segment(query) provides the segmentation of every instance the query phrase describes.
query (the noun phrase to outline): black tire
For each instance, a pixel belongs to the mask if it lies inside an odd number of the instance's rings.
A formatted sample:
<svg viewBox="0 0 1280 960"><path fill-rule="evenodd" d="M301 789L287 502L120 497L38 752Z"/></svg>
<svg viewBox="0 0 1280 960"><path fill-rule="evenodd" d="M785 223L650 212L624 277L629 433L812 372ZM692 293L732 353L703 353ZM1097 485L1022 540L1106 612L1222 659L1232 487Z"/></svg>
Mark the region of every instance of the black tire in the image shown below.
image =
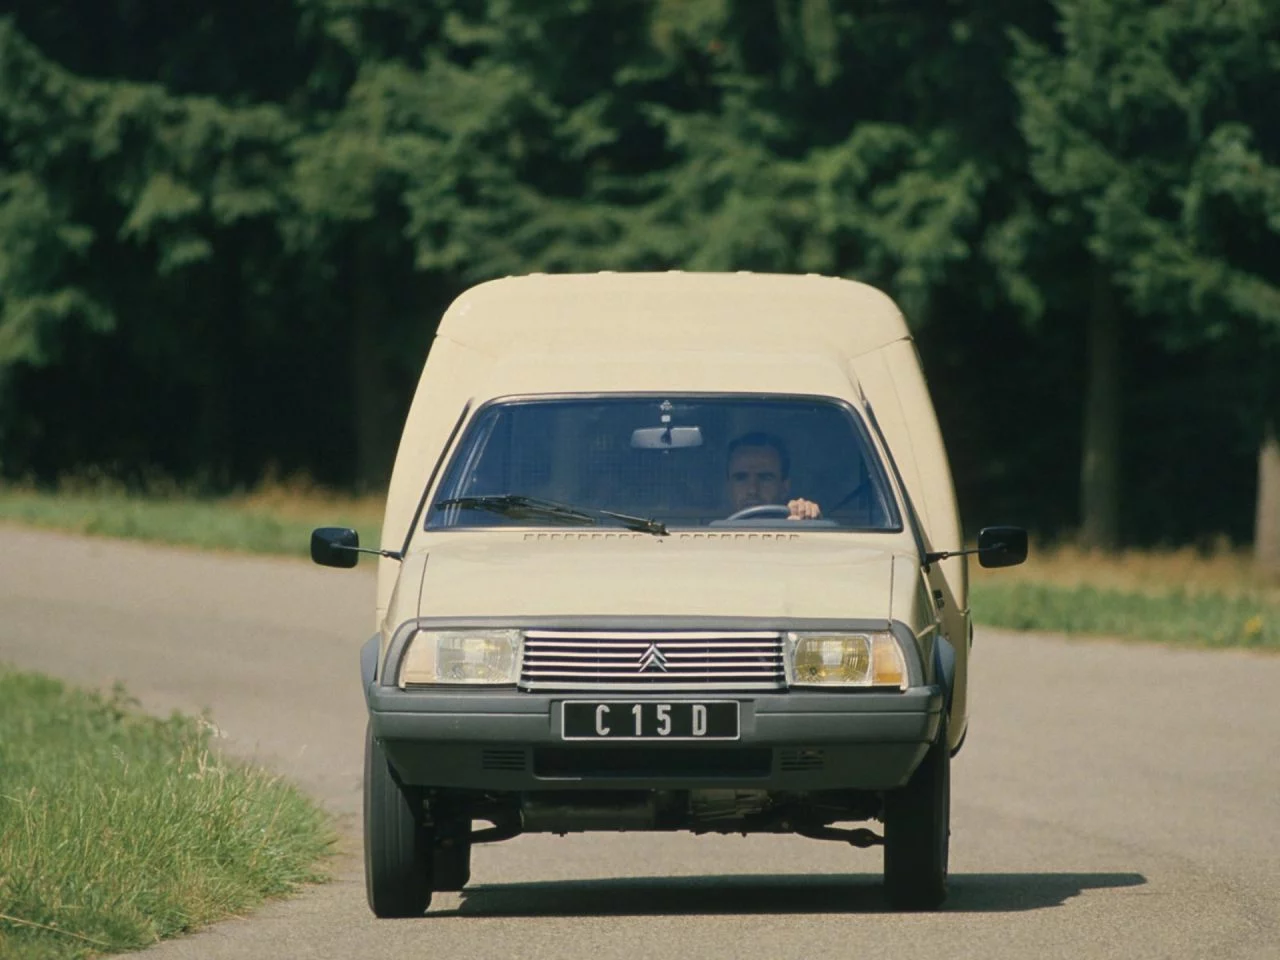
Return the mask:
<svg viewBox="0 0 1280 960"><path fill-rule="evenodd" d="M950 823L950 753L947 741L947 716L944 711L937 738L905 787L886 793L884 807L885 844L884 849L884 876L886 897L893 908L904 910L934 910L941 906L947 895Z"/></svg>
<svg viewBox="0 0 1280 960"><path fill-rule="evenodd" d="M471 879L471 844L469 840L455 837L437 844L434 851L434 858L432 888L438 892L454 892L461 891ZM469 821L462 826L467 830L471 829Z"/></svg>
<svg viewBox="0 0 1280 960"><path fill-rule="evenodd" d="M364 780L364 846L367 899L372 912L379 918L421 917L431 901L432 854L432 835L423 825L421 805L411 801L393 775L385 754L368 729L366 737Z"/></svg>

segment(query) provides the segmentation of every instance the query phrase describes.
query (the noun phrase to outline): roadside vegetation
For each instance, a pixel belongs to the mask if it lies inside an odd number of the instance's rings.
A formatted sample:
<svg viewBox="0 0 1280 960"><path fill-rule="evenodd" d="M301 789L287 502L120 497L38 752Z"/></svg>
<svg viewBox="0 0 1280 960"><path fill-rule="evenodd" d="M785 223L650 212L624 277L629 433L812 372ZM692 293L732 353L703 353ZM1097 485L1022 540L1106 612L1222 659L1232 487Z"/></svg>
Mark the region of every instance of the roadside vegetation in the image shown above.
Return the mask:
<svg viewBox="0 0 1280 960"><path fill-rule="evenodd" d="M99 478L67 480L55 489L26 486L0 486L0 521L80 533L210 549L252 553L307 555L311 529L322 524L357 528L364 544L377 543L382 517L382 497L355 498L333 494L302 480L265 483L252 491L217 497L202 496L197 488L157 481L140 492Z"/></svg>
<svg viewBox="0 0 1280 960"><path fill-rule="evenodd" d="M57 960L139 948L243 910L323 877L320 866L333 841L326 815L290 785L269 773L220 757L211 750L208 723L178 714L161 720L145 714L118 688L109 696L70 688L49 677L0 669L0 959Z"/></svg>
<svg viewBox="0 0 1280 960"><path fill-rule="evenodd" d="M971 604L979 623L1019 630L1044 630L1081 635L1100 635L1216 647L1280 648L1280 577L1261 574L1248 553L1223 544L1212 550L1125 551L1114 554L1065 546L1033 548L1025 566L985 572L975 565Z"/></svg>
<svg viewBox="0 0 1280 960"><path fill-rule="evenodd" d="M974 564L972 607L980 623L1004 628L1116 637L1205 646L1280 649L1280 579L1259 574L1248 553L1224 543L1210 549L1090 551L1067 546L1034 546L1026 565L988 572ZM68 484L56 491L0 486L0 521L208 549L307 556L310 530L324 524L357 528L363 544L377 544L382 516L381 497L345 497L301 480L266 483L253 491L220 498L201 497L190 490L159 486L142 494L103 484Z"/></svg>

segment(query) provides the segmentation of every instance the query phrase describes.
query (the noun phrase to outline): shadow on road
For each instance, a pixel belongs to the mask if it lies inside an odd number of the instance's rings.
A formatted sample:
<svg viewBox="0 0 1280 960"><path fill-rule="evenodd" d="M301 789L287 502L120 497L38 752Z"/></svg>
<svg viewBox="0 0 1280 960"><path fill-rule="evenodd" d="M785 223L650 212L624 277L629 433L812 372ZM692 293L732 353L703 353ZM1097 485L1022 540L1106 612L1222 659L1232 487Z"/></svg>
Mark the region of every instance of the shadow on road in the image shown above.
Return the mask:
<svg viewBox="0 0 1280 960"><path fill-rule="evenodd" d="M538 916L627 916L642 915L866 913L889 912L878 876L833 875L818 876L750 875L611 879L478 885L464 891L458 909L438 912L443 915L499 917ZM1137 873L1012 873L1008 874L952 874L945 911L979 913L1021 911L1058 906L1087 890L1130 887L1146 884L1146 877Z"/></svg>

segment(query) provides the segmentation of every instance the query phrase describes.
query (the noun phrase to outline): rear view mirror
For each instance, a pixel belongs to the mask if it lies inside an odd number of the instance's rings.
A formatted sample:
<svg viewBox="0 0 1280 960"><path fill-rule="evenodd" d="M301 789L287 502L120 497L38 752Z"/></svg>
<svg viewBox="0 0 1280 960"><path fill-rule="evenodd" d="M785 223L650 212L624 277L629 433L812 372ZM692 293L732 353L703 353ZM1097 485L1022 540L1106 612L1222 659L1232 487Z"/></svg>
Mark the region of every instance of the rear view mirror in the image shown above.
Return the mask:
<svg viewBox="0 0 1280 960"><path fill-rule="evenodd" d="M631 438L631 448L636 449L646 449L655 450L698 447L702 445L703 440L700 428L696 426L667 426L663 427L640 428L633 431Z"/></svg>
<svg viewBox="0 0 1280 960"><path fill-rule="evenodd" d="M994 526L981 529L978 536L978 558L981 566L991 568L1016 565L1025 561L1028 553L1028 536L1025 529L1012 526Z"/></svg>
<svg viewBox="0 0 1280 960"><path fill-rule="evenodd" d="M319 565L341 568L350 568L356 566L359 556L359 539L356 531L348 528L322 527L314 530L311 536L310 551L312 560Z"/></svg>

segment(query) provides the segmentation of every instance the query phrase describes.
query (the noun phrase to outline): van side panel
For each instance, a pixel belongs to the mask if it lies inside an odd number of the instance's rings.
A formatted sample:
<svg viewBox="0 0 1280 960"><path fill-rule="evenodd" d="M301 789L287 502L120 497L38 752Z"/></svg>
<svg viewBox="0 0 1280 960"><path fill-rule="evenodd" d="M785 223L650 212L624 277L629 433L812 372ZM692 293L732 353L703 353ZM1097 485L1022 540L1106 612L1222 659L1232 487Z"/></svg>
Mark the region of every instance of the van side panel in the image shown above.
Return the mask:
<svg viewBox="0 0 1280 960"><path fill-rule="evenodd" d="M406 419L388 489L381 535L381 548L398 551L403 548L426 484L465 406L471 386L486 374L493 362L491 357L438 335L432 345ZM379 558L375 628L379 626L386 614L400 565L397 560Z"/></svg>
<svg viewBox="0 0 1280 960"><path fill-rule="evenodd" d="M882 349L891 374L891 381L908 427L908 439L919 470L920 494L913 494L928 505L930 535L936 549L955 549L963 546L963 535L951 472L944 442L914 342L905 339ZM963 558L951 558L940 564L961 606L967 608L967 568Z"/></svg>
<svg viewBox="0 0 1280 960"><path fill-rule="evenodd" d="M914 342L906 338L852 360L853 371L877 418L919 517L930 550L960 549L964 544L949 462ZM953 747L961 740L967 723L967 664L969 649L969 623L967 566L965 557L954 557L934 565L929 573L933 590L941 593L943 624L956 653L956 679L949 731Z"/></svg>

